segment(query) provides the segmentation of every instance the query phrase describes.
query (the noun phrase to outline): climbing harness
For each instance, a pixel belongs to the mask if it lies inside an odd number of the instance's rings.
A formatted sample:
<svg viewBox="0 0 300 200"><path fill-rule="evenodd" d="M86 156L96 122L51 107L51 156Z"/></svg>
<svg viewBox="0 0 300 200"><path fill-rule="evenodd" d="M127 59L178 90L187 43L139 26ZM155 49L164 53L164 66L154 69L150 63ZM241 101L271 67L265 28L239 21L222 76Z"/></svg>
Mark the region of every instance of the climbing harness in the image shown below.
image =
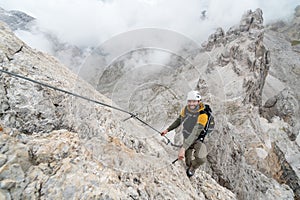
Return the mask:
<svg viewBox="0 0 300 200"><path fill-rule="evenodd" d="M152 126L144 121L138 117L136 113L132 113L130 112L114 106L106 104L105 103L94 100L87 97L82 96L78 94L52 86L35 80L31 79L27 77L22 76L15 73L0 69L0 72L5 73L11 76L26 80L42 86L50 88L67 94L79 98L104 106L123 112L130 115L131 116L122 121L125 121L131 118L135 118L136 119L156 132L158 132L160 135L161 132L156 129ZM180 146L173 143L171 141L168 137L164 136L163 136L167 141L166 145L170 144L172 146L176 147L180 147Z"/></svg>

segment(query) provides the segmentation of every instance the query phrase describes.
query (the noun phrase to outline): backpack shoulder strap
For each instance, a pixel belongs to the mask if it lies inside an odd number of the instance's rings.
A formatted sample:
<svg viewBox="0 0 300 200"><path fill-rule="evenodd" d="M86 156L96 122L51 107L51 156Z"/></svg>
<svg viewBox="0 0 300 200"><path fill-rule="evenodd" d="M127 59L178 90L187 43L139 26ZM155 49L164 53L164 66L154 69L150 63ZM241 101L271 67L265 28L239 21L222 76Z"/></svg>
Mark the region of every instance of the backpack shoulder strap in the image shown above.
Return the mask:
<svg viewBox="0 0 300 200"><path fill-rule="evenodd" d="M207 104L205 104L205 109L210 115L212 112L212 111L209 105Z"/></svg>
<svg viewBox="0 0 300 200"><path fill-rule="evenodd" d="M202 114L207 114L208 118L208 120L204 128L204 129L199 136L197 140L201 140L199 141L203 142L206 135L210 132L212 131L209 131L209 126L212 124L214 124L214 118L212 114L212 111L209 105L205 104L205 108L203 110L199 111L199 115Z"/></svg>
<svg viewBox="0 0 300 200"><path fill-rule="evenodd" d="M204 109L200 111L199 110L199 114L207 114L209 117L211 115L212 111L209 105L207 104L205 104L204 107Z"/></svg>

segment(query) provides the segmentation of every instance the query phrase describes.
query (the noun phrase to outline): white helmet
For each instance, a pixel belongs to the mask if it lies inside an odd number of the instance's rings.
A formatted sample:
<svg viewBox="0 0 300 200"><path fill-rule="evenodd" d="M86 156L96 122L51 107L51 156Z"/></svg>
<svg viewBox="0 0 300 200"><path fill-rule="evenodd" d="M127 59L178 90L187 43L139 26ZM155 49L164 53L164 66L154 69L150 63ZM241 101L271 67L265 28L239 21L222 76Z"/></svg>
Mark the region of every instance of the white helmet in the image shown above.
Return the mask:
<svg viewBox="0 0 300 200"><path fill-rule="evenodd" d="M201 96L199 92L197 91L190 91L187 95L187 101L190 100L199 100L200 101L201 100Z"/></svg>

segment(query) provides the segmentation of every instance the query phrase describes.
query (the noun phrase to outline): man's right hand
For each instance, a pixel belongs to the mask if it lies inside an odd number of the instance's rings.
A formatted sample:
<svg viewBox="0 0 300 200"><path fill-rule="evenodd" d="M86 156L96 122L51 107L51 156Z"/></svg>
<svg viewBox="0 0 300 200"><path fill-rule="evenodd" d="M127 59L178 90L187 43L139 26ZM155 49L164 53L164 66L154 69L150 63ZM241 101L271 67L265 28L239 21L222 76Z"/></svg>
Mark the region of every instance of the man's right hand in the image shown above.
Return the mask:
<svg viewBox="0 0 300 200"><path fill-rule="evenodd" d="M185 148L181 147L178 154L178 160L180 160L184 159L185 155Z"/></svg>
<svg viewBox="0 0 300 200"><path fill-rule="evenodd" d="M161 132L161 136L163 136L167 134L168 132L167 128L166 130L165 130Z"/></svg>

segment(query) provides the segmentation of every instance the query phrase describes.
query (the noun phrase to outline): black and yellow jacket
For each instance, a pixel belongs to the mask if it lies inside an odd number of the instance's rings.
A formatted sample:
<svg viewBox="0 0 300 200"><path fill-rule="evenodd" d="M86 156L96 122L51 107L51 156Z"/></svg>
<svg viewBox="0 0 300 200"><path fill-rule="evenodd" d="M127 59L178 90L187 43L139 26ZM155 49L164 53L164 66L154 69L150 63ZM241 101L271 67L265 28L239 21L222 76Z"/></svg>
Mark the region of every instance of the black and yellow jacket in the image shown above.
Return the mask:
<svg viewBox="0 0 300 200"><path fill-rule="evenodd" d="M184 138L183 147L186 149L193 144L200 135L204 128L208 120L208 115L205 113L199 113L205 108L203 103L200 103L197 110L194 111L189 109L187 105L182 109L180 114L178 118L167 128L168 132L176 128L182 124L183 124L183 134Z"/></svg>

